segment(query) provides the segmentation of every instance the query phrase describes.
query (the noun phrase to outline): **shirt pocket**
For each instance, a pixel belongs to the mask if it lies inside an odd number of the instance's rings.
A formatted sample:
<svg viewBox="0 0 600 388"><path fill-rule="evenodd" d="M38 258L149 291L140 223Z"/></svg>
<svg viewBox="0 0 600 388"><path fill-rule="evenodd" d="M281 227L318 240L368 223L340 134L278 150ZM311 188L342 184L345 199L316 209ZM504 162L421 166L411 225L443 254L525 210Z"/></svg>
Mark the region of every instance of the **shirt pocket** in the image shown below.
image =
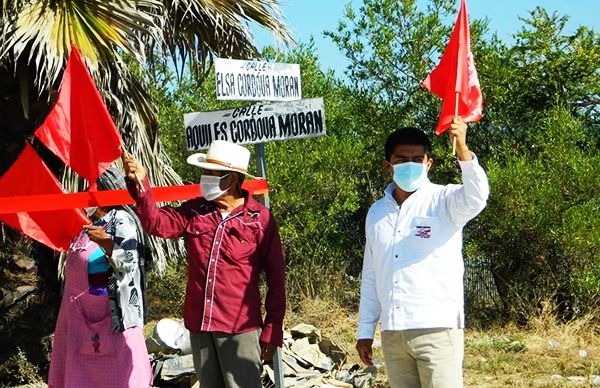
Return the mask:
<svg viewBox="0 0 600 388"><path fill-rule="evenodd" d="M192 251L199 250L202 252L208 252L211 248L213 238L215 234L216 226L209 223L208 220L199 220L195 219L187 225L185 229L185 239L188 245L188 255L190 252L190 248Z"/></svg>
<svg viewBox="0 0 600 388"><path fill-rule="evenodd" d="M75 303L75 310L70 323L72 328L71 333L77 343L78 352L80 355L97 357L110 356L115 354L114 335L112 329L112 319L108 305L108 298L105 296L98 296L87 294L82 294Z"/></svg>
<svg viewBox="0 0 600 388"><path fill-rule="evenodd" d="M231 226L227 232L229 243L227 246L228 256L237 261L247 261L252 257L257 250L258 240L258 231L256 228L234 225L236 226Z"/></svg>
<svg viewBox="0 0 600 388"><path fill-rule="evenodd" d="M441 234L440 221L438 217L422 216L417 216L412 219L410 225L409 234L406 238L408 253L412 258L423 258L432 253L438 246L441 239Z"/></svg>
<svg viewBox="0 0 600 388"><path fill-rule="evenodd" d="M201 222L193 220L193 221L189 222L185 229L185 233L186 237L191 238L198 237L206 234L214 230L215 228L205 222Z"/></svg>

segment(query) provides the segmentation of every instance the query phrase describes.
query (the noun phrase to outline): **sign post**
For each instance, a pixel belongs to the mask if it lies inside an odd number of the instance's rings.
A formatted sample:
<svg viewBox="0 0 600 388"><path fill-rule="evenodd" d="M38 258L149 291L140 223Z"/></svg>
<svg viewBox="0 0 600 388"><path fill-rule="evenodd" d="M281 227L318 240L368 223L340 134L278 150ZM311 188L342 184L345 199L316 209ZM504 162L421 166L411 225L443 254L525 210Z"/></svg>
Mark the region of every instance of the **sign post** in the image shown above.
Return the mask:
<svg viewBox="0 0 600 388"><path fill-rule="evenodd" d="M258 143L254 145L255 149L256 163L257 177L261 178L266 179L267 174L266 173L266 160L265 147L265 143ZM268 190L263 196L263 205L270 209L270 202L268 194Z"/></svg>
<svg viewBox="0 0 600 388"><path fill-rule="evenodd" d="M298 64L279 63L215 58L215 70L216 92L218 100L273 101L291 101L301 99L301 87L300 68Z"/></svg>

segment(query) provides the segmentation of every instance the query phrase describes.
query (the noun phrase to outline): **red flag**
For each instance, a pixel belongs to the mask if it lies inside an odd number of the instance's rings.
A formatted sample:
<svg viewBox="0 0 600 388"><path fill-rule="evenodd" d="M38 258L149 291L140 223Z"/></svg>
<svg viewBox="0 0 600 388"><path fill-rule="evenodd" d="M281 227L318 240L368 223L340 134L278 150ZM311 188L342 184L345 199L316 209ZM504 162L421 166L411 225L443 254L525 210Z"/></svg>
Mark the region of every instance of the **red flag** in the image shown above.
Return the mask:
<svg viewBox="0 0 600 388"><path fill-rule="evenodd" d="M451 37L438 65L422 82L423 87L443 99L440 117L436 129L438 135L444 132L450 125L455 115L459 116L466 122L477 122L482 116L482 95L472 52L466 4L465 0L461 0L460 8ZM458 92L458 100L456 95Z"/></svg>
<svg viewBox="0 0 600 388"><path fill-rule="evenodd" d="M36 130L35 135L56 155L82 177L90 181L90 188L94 191L96 179L121 155L121 138L97 88L81 57L77 48L73 46L64 72L57 102L43 124Z"/></svg>
<svg viewBox="0 0 600 388"><path fill-rule="evenodd" d="M67 210L41 211L28 213L24 212L0 215L0 221L12 227L55 250L67 251L73 237L82 230L82 226L91 222L80 209L65 209ZM60 194L64 193L62 186L28 143L18 158L5 174L0 179L0 197L11 197L44 194Z"/></svg>

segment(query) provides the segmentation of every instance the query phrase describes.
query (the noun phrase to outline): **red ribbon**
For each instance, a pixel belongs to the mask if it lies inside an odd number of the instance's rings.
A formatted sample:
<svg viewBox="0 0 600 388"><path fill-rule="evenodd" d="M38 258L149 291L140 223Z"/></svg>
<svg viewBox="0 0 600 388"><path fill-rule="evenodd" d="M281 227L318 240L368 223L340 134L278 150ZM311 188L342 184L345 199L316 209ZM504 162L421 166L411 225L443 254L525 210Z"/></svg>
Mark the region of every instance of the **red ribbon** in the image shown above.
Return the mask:
<svg viewBox="0 0 600 388"><path fill-rule="evenodd" d="M0 214L11 214L25 212L47 211L98 206L112 206L130 204L135 202L126 190L112 190L108 191L88 192L23 196L13 197L0 197ZM158 187L151 188L154 199L158 202L178 201L191 199L201 195L199 184L189 184L191 185ZM242 187L252 195L265 194L268 190L268 183L266 179L244 181Z"/></svg>

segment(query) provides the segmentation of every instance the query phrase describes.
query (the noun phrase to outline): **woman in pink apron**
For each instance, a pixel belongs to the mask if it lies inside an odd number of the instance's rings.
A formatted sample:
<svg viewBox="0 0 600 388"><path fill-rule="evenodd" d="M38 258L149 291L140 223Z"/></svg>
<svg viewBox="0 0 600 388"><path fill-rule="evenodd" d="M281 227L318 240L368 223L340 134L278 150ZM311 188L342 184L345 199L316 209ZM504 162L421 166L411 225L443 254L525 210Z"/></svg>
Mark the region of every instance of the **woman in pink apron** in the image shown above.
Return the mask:
<svg viewBox="0 0 600 388"><path fill-rule="evenodd" d="M52 346L52 354L48 382L49 388L119 388L131 387L148 388L152 382L152 372L143 334L144 314L144 281L140 261L144 261L143 236L137 218L131 209L120 207L109 209L94 209L94 223L83 230L74 240L67 254L64 291ZM124 176L120 171L110 168L98 181L99 190L125 187Z"/></svg>

